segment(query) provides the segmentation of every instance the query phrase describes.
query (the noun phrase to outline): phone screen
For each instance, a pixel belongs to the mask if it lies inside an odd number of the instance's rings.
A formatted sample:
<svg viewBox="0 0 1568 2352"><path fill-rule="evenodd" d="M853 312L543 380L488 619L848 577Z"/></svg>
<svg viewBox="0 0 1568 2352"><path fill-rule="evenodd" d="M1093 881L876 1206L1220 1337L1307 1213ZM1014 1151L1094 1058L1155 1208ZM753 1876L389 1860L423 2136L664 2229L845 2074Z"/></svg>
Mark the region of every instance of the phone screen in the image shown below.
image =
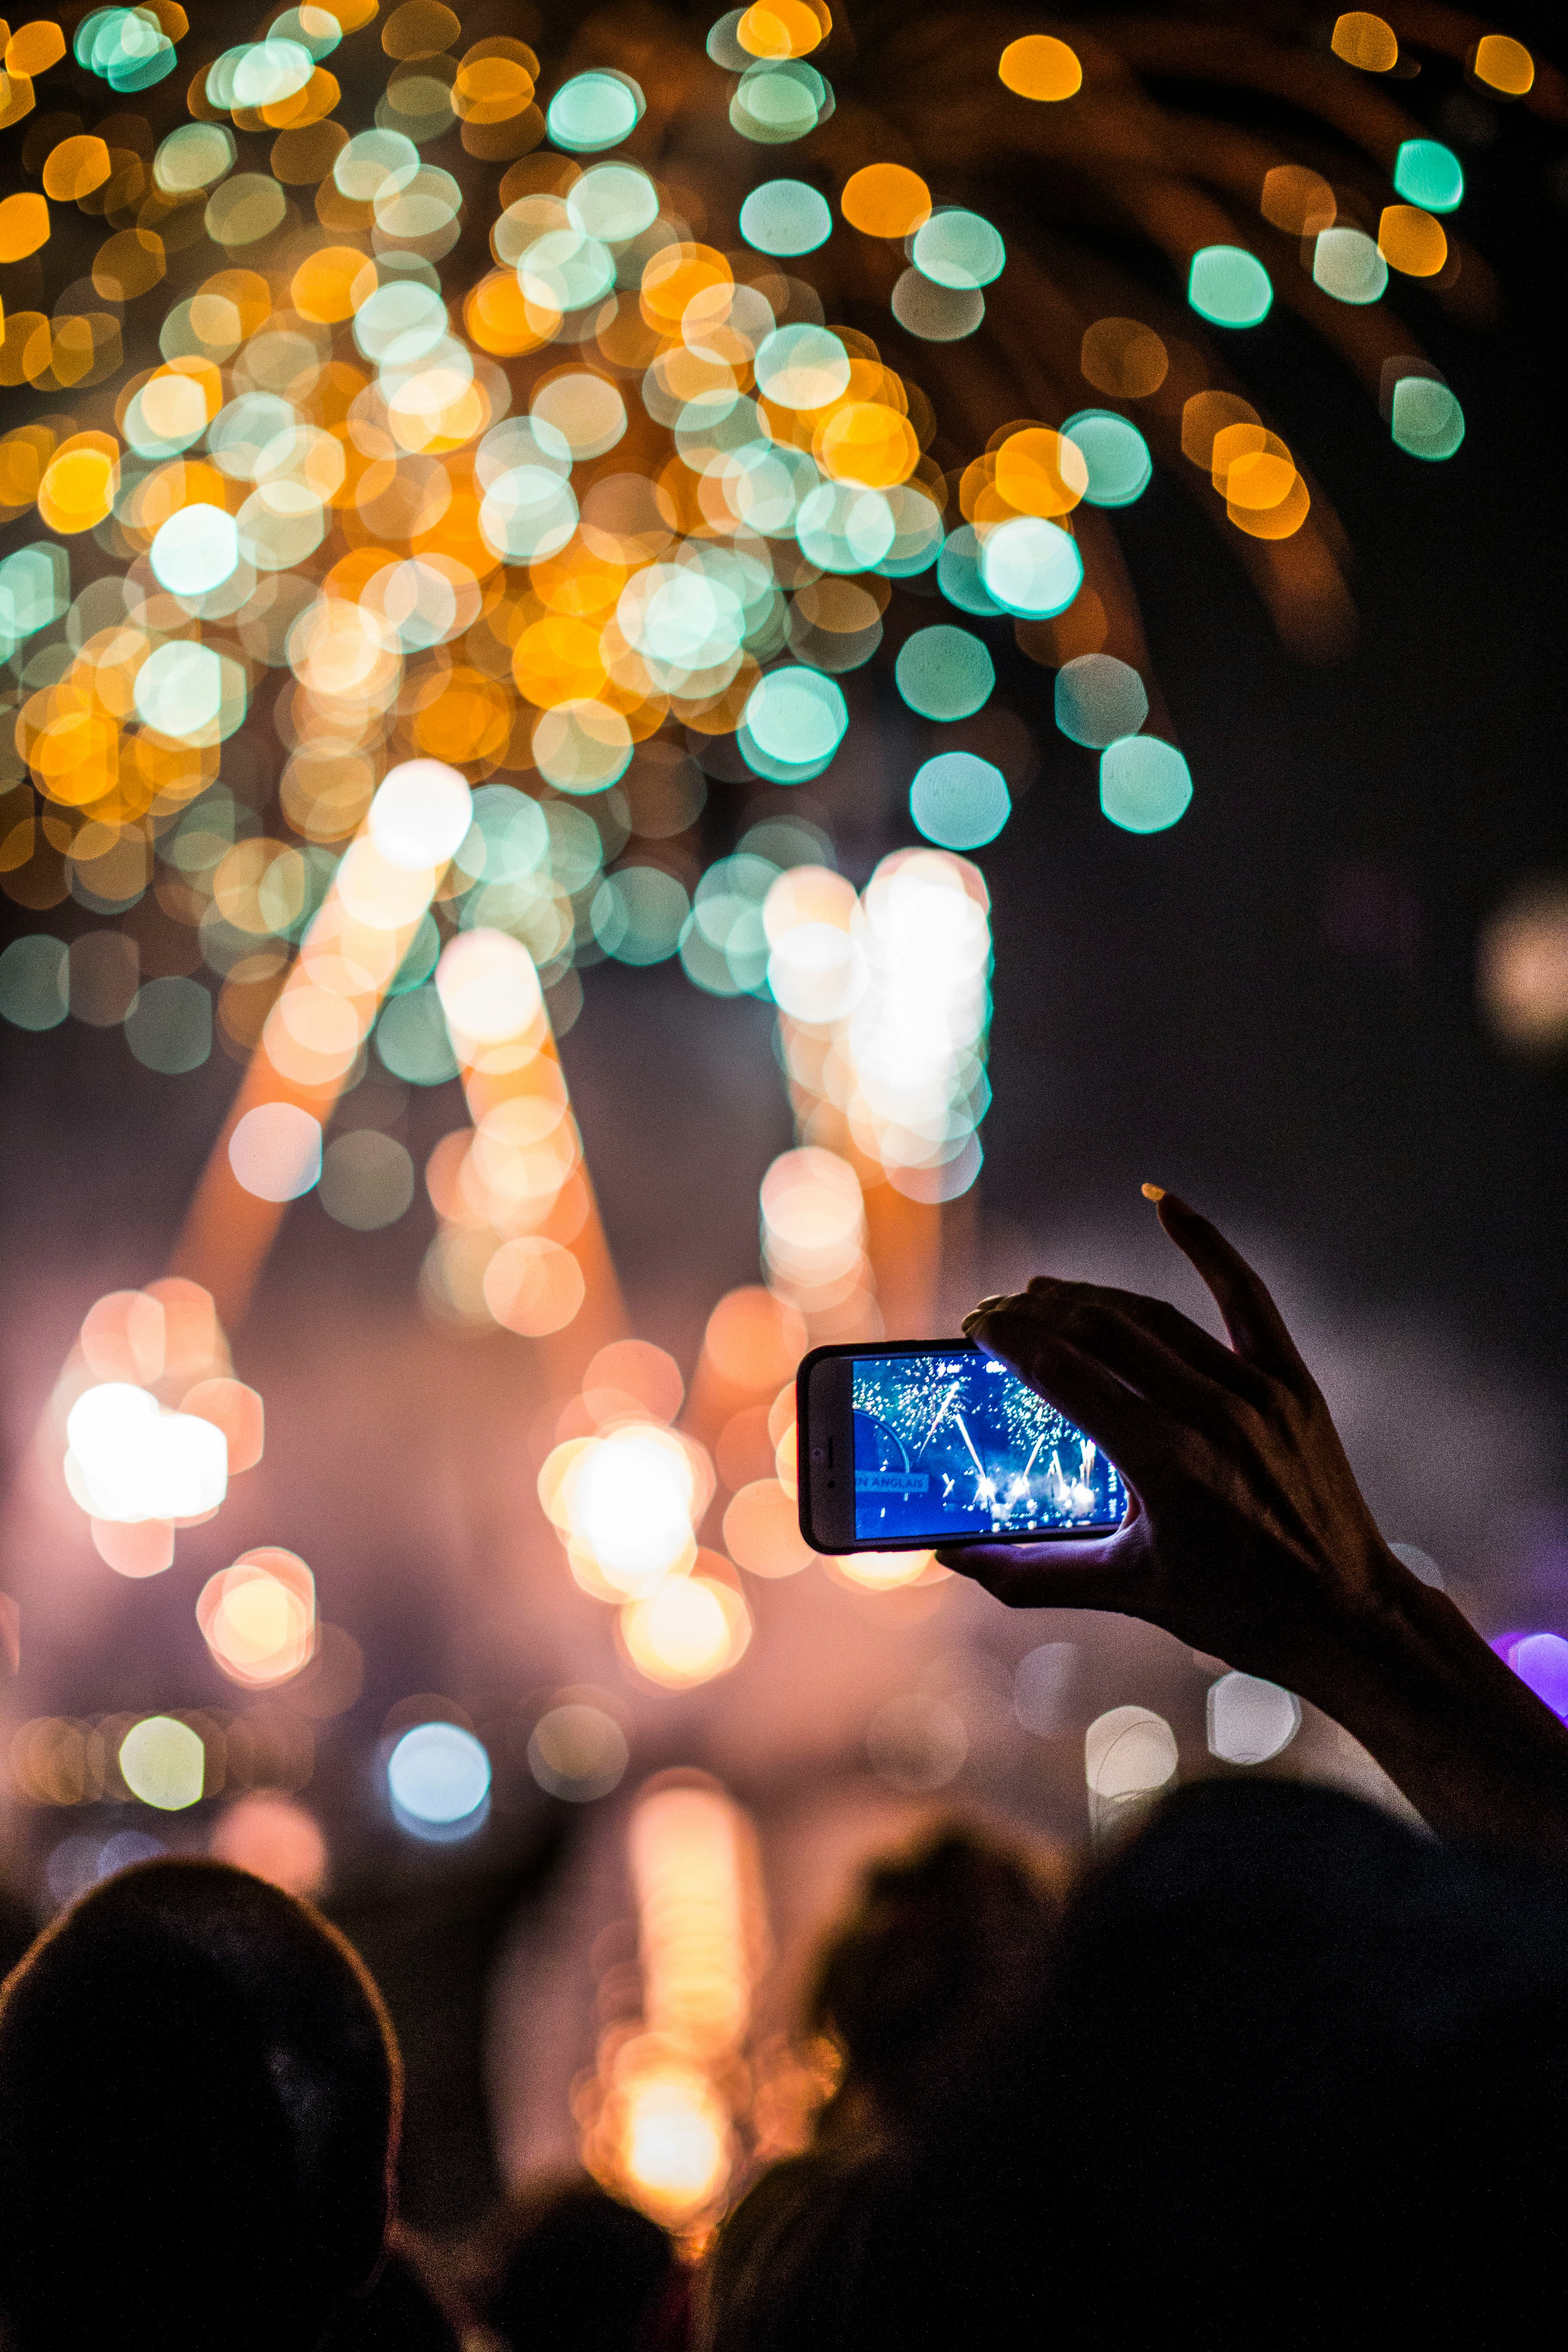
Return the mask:
<svg viewBox="0 0 1568 2352"><path fill-rule="evenodd" d="M932 1545L960 1536L1108 1529L1121 1523L1128 1497L1118 1470L1090 1439L1000 1362L978 1349L957 1348L948 1351L856 1355L851 1361L856 1538Z"/></svg>

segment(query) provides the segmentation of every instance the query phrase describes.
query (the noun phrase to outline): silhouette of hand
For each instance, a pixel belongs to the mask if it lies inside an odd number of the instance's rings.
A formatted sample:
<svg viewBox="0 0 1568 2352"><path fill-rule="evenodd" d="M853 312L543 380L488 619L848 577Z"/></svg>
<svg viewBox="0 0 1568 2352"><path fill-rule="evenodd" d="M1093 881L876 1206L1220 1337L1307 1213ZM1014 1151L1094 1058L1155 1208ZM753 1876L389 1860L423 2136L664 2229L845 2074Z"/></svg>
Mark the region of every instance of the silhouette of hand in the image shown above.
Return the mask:
<svg viewBox="0 0 1568 2352"><path fill-rule="evenodd" d="M1231 1339L1228 1349L1169 1304L1129 1292L1039 1276L1016 1297L984 1301L964 1323L968 1335L1006 1363L1093 1438L1118 1465L1133 1496L1128 1516L1114 1535L1095 1540L962 1545L938 1556L1011 1607L1068 1606L1120 1612L1149 1622L1238 1667L1312 1695L1386 1612L1401 1607L1416 1581L1385 1545L1358 1487L1324 1402L1263 1282L1216 1228L1171 1194L1157 1195L1160 1222L1213 1293Z"/></svg>

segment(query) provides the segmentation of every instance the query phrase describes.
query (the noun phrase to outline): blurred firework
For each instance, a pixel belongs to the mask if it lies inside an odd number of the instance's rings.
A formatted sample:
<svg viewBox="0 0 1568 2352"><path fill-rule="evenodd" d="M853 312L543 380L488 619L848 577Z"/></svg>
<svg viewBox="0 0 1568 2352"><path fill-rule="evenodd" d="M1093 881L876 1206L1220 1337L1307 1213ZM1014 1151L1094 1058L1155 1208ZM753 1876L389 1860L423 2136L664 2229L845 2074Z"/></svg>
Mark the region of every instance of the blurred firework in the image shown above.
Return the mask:
<svg viewBox="0 0 1568 2352"><path fill-rule="evenodd" d="M3 53L0 373L16 415L0 442L0 886L36 919L70 900L105 924L69 943L37 928L0 955L0 1012L25 1029L117 1024L145 1067L176 1076L220 1048L248 1066L174 1259L233 1325L288 1200L311 1188L344 1226L369 1231L404 1213L415 1187L404 1147L362 1124L322 1150L323 1129L372 1054L405 1086L463 1081L470 1123L437 1148L426 1180L440 1222L422 1286L435 1312L564 1348L565 1387L621 1328L619 1299L554 1042L581 1007L581 966L678 961L698 989L775 1002L799 1140L763 1183L763 1272L794 1338L920 1323L932 1294L938 1216L980 1168L991 941L980 852L1000 835L1035 756L1029 729L994 697L1007 639L1053 673L1057 727L1098 757L1102 810L1133 834L1168 829L1194 797L1113 526L1162 469L1204 507L1298 654L1330 657L1353 629L1340 520L1237 370L1244 340L1290 310L1346 363L1410 457L1441 462L1463 444L1463 410L1388 295L1482 320L1495 300L1488 266L1457 234L1466 173L1442 130L1514 101L1560 123L1565 85L1512 38L1447 9L1244 20L1201 8L1040 26L1018 14L764 0L709 25L650 5L541 14L511 0L287 6L226 47L217 11L154 0L22 25ZM637 1670L678 1683L738 1656L747 1622L688 1496L680 1545L646 1591L616 1578L577 1526L622 1441L578 1431L592 1462L559 1489L574 1567L604 1582ZM915 719L909 815L929 847L892 851L870 736L877 663ZM716 1311L692 1412L768 1412L781 1320L738 1385L713 1354ZM735 1522L765 1574L791 1569L783 1464Z"/></svg>

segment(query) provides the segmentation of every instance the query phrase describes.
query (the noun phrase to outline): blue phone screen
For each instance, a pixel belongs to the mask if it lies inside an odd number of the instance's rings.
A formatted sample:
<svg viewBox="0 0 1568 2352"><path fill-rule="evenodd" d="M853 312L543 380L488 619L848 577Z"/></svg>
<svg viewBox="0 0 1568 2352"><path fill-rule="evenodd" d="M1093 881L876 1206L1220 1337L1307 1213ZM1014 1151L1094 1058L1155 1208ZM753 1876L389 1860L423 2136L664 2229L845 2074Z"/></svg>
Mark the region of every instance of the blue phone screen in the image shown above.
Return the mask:
<svg viewBox="0 0 1568 2352"><path fill-rule="evenodd" d="M938 1353L891 1353L852 1360L856 1534L861 1542L900 1538L914 1546L964 1536L1068 1530L1101 1531L1119 1525L1126 1508L1126 1487L1114 1465L1089 1439L1004 1365L975 1348Z"/></svg>

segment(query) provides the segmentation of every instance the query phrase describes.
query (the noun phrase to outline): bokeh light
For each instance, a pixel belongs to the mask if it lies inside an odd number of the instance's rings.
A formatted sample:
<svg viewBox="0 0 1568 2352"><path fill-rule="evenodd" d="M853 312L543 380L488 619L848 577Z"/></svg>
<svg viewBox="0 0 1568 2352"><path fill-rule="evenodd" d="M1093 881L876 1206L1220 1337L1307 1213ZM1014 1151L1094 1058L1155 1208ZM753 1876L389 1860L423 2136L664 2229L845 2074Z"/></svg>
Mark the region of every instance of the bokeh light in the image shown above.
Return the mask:
<svg viewBox="0 0 1568 2352"><path fill-rule="evenodd" d="M570 1700L548 1708L537 1720L529 1738L527 1755L531 1776L547 1793L573 1803L592 1802L617 1787L629 1761L629 1748L620 1724L601 1706Z"/></svg>
<svg viewBox="0 0 1568 2352"><path fill-rule="evenodd" d="M1289 1745L1301 1726L1301 1708L1295 1695L1272 1683L1234 1671L1210 1685L1206 1698L1207 1744L1212 1755L1236 1765L1256 1765L1270 1760Z"/></svg>
<svg viewBox="0 0 1568 2352"><path fill-rule="evenodd" d="M973 850L997 838L1011 812L1011 800L1005 776L994 764L969 752L956 751L938 755L920 767L910 785L910 804L913 823L925 838L946 849Z"/></svg>
<svg viewBox="0 0 1568 2352"><path fill-rule="evenodd" d="M132 1796L156 1810L172 1811L184 1810L200 1801L205 1790L205 1752L200 1733L178 1718L154 1715L136 1722L124 1736L117 1755L120 1772Z"/></svg>
<svg viewBox="0 0 1568 2352"><path fill-rule="evenodd" d="M282 1102L258 1106L239 1118L228 1141L228 1157L237 1179L247 1191L264 1201L283 1202L300 1197L319 1181L322 1160L321 1123L300 1107Z"/></svg>
<svg viewBox="0 0 1568 2352"><path fill-rule="evenodd" d="M315 1582L308 1567L293 1553L273 1546L246 1552L235 1564L208 1580L196 1602L196 1619L211 1656L227 1678L247 1687L271 1687L289 1680L308 1664L316 1647Z"/></svg>
<svg viewBox="0 0 1568 2352"><path fill-rule="evenodd" d="M385 1764L387 1786L395 1818L403 1827L420 1836L438 1839L469 1834L480 1825L488 1811L491 1775L489 1758L481 1741L471 1732L451 1722L433 1721L418 1724L397 1739Z"/></svg>
<svg viewBox="0 0 1568 2352"><path fill-rule="evenodd" d="M900 649L894 670L899 693L909 707L926 718L951 721L971 716L987 702L994 685L994 667L985 645L971 633L944 624L913 632Z"/></svg>
<svg viewBox="0 0 1568 2352"><path fill-rule="evenodd" d="M226 1807L214 1826L208 1848L214 1858L247 1871L296 1896L308 1899L321 1894L327 1885L329 1861L327 1843L320 1824L305 1807L281 1793L257 1790Z"/></svg>
<svg viewBox="0 0 1568 2352"><path fill-rule="evenodd" d="M1221 245L1203 248L1194 256L1189 270L1188 299L1193 308L1213 324L1232 329L1254 326L1267 317L1273 302L1273 289L1267 271L1254 255L1241 247Z"/></svg>
<svg viewBox="0 0 1568 2352"><path fill-rule="evenodd" d="M1112 741L1101 754L1100 772L1101 809L1110 821L1128 832L1145 834L1164 830L1180 819L1192 801L1193 786L1186 761L1175 747L1154 737L1133 735Z"/></svg>
<svg viewBox="0 0 1568 2352"><path fill-rule="evenodd" d="M1148 716L1148 695L1142 677L1131 666L1107 654L1088 654L1074 657L1058 670L1054 691L1055 718L1058 729L1073 741L1102 751L1121 738L1134 736Z"/></svg>

